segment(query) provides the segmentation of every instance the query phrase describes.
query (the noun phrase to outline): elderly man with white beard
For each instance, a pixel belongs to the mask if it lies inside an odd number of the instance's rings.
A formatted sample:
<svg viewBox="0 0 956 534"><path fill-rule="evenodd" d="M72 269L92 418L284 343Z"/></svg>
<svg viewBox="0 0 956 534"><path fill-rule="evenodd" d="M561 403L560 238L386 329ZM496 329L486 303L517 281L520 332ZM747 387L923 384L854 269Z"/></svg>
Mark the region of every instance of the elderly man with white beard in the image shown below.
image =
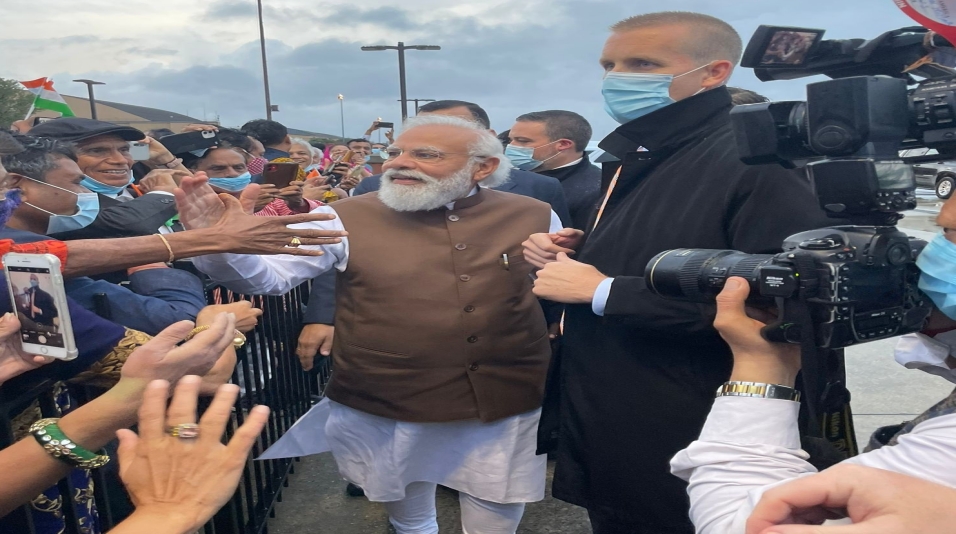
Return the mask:
<svg viewBox="0 0 956 534"><path fill-rule="evenodd" d="M292 227L348 231L341 243L320 247L325 254L319 257L219 255L198 258L195 265L225 286L246 293L282 293L327 270L337 269L337 308L332 379L326 391L332 405L325 431L342 476L363 488L370 500L384 503L398 534L438 533L434 495L437 483L459 491L464 533L515 533L526 504L544 497L546 458L535 454L537 428L551 347L544 317L532 290L532 267L522 256L522 242L535 232L557 231L562 225L547 203L491 189L507 179L510 165L497 138L474 122L436 115L413 119L389 149L380 192L343 200L317 210L337 214L337 219ZM210 190L196 209L183 210L181 218L188 227L203 226L218 200Z"/></svg>

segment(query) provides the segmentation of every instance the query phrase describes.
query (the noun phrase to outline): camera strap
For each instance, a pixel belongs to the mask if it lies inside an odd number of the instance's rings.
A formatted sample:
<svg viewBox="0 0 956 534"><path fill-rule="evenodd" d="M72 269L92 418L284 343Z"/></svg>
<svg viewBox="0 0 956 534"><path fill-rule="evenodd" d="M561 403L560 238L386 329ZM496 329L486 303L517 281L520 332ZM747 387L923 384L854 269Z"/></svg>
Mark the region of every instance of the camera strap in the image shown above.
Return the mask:
<svg viewBox="0 0 956 534"><path fill-rule="evenodd" d="M786 301L788 316L799 324L802 369L801 374L805 402L808 418L807 434L812 437L823 438L847 457L857 454L857 449L849 403L849 395L839 369L832 368L833 358L839 358L832 351L818 348L814 323L809 300L816 297L820 282L813 257L796 251L792 260L800 282L797 297Z"/></svg>

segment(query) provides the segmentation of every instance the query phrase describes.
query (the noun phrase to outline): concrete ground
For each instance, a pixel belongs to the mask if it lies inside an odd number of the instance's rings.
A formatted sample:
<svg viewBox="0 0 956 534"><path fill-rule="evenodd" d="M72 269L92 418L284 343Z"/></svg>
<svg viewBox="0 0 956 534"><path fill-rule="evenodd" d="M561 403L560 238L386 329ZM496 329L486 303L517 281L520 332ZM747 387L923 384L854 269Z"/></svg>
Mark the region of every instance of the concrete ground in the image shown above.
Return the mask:
<svg viewBox="0 0 956 534"><path fill-rule="evenodd" d="M853 396L852 404L858 438L862 447L872 432L878 427L911 419L952 391L953 385L940 378L916 371L909 371L896 364L893 358L894 340L884 340L852 348L847 351L848 382ZM277 516L269 524L270 534L388 534L390 530L385 512L381 505L345 495L345 482L340 479L331 456L325 454L306 458L296 465L296 472L290 479L290 485L283 494L284 501L277 506ZM544 501L529 505L518 534L586 534L590 532L586 514L580 509L549 498ZM932 193L922 192L920 209L912 212L901 222L900 227L921 238L927 238L937 231L934 220L941 203ZM453 493L440 489L438 493L439 523L443 533L461 534L456 498Z"/></svg>

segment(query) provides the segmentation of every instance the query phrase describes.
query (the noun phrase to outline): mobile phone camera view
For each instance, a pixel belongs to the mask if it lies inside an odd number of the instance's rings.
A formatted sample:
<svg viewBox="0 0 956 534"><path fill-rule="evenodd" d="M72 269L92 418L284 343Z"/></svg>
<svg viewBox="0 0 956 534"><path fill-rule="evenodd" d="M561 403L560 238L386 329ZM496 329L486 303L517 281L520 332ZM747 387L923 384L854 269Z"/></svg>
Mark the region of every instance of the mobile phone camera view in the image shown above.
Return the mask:
<svg viewBox="0 0 956 534"><path fill-rule="evenodd" d="M44 268L21 267L9 266L8 268L16 310L21 326L21 342L60 348L64 348L65 344L61 326L61 313L51 292L53 285L52 277L49 270Z"/></svg>

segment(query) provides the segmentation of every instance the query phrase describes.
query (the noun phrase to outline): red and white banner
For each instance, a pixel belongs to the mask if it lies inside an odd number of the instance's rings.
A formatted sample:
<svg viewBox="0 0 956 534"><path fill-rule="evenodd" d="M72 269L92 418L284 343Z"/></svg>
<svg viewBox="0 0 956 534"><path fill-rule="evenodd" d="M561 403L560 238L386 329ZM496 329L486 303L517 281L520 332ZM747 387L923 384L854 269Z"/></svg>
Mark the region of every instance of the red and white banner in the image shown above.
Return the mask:
<svg viewBox="0 0 956 534"><path fill-rule="evenodd" d="M956 0L894 0L895 4L905 13L921 25L935 32L944 37L956 46Z"/></svg>

